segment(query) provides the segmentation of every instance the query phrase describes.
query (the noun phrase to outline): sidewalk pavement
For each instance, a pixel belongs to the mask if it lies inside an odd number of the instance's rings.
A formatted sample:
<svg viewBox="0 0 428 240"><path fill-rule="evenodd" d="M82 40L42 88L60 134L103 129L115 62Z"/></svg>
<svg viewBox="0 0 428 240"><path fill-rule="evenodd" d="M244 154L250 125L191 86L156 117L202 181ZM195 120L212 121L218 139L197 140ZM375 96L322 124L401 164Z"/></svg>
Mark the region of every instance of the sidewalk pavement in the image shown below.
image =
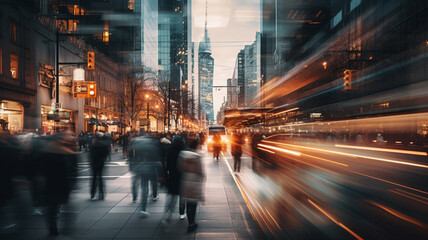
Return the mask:
<svg viewBox="0 0 428 240"><path fill-rule="evenodd" d="M165 190L161 190L160 197L157 201L148 200L147 210L151 215L147 218L141 218L139 211L139 197L136 203L132 203L132 196L130 192L131 180L131 174L128 173L114 180L105 180L107 195L104 201L89 201L89 180L81 181L79 190L73 192L69 203L62 208L59 220L60 236L47 238L48 231L44 217L40 216L29 216L16 238L23 239L263 239L263 236L252 216L223 158L217 163L205 153L203 160L207 176L205 190L206 202L199 203L196 220L199 226L194 233L187 233L188 219L180 220L177 206L170 222L166 223L164 213L166 198Z"/></svg>

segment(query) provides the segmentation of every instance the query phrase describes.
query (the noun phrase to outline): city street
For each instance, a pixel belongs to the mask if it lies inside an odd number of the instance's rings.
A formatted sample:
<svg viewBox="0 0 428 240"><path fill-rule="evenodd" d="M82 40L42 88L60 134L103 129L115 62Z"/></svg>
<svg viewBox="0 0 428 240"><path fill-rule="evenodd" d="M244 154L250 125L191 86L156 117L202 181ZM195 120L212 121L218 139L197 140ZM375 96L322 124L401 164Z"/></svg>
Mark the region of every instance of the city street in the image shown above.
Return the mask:
<svg viewBox="0 0 428 240"><path fill-rule="evenodd" d="M149 200L147 210L151 215L147 218L141 218L139 211L140 196L134 204L130 191L130 174L127 166L120 153L112 153L111 161L106 166L105 182L107 195L105 200L90 201L89 188L89 178L86 153L80 153L78 187L71 195L69 203L63 206L59 215L59 237L48 237L48 230L43 216L27 216L26 221L20 222L18 231L6 236L17 239L262 239L263 236L247 207L246 203L233 179L225 161L216 162L205 153L203 160L206 172L205 195L205 201L200 204L197 214L196 221L199 225L195 232L190 234L186 232L188 224L186 219L180 221L177 206L174 214L169 222L165 220L165 210L166 194L163 188L158 201ZM21 201L30 203L30 199L23 197ZM29 192L23 192L22 196L29 196Z"/></svg>
<svg viewBox="0 0 428 240"><path fill-rule="evenodd" d="M428 239L428 0L45 0L0 0L0 239L280 239ZM171 219L166 206L177 204ZM188 207L188 218L179 212L183 213L183 204ZM187 202L176 203L178 194ZM123 149L127 149L130 160L124 158ZM197 148L203 159L192 153Z"/></svg>
<svg viewBox="0 0 428 240"><path fill-rule="evenodd" d="M261 143L265 149L263 159L253 160L248 147L242 159L242 169L237 178L251 204L251 207L269 238L309 239L313 238L322 239L378 239L387 236L391 239L423 239L427 237L428 196L426 167L428 168L426 152L408 151L393 152L393 150L364 147L356 147L339 144L334 146L298 142L266 140ZM224 154L230 166L233 166L233 159L228 152Z"/></svg>

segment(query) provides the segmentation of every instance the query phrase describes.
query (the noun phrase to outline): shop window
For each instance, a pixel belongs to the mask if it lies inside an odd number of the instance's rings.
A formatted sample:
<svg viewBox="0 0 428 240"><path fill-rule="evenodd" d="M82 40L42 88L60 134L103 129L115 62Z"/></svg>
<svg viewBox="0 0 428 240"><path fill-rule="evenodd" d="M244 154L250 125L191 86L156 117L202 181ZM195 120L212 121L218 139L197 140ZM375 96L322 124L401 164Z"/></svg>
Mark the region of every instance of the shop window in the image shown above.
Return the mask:
<svg viewBox="0 0 428 240"><path fill-rule="evenodd" d="M15 22L11 22L10 25L10 35L11 41L16 42L17 40L17 24Z"/></svg>
<svg viewBox="0 0 428 240"><path fill-rule="evenodd" d="M19 78L18 77L18 55L14 53L11 53L10 56L10 67L11 77L15 79Z"/></svg>

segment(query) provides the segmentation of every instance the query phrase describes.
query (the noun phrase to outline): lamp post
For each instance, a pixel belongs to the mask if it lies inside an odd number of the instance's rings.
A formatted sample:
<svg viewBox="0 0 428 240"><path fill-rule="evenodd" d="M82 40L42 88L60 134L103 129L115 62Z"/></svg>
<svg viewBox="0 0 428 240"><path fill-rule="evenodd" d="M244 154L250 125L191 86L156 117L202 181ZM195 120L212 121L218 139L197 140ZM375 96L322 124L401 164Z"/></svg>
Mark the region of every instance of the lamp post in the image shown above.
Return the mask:
<svg viewBox="0 0 428 240"><path fill-rule="evenodd" d="M147 100L147 131L150 131L150 126L149 111L149 97L151 97L147 94L146 93L145 97Z"/></svg>

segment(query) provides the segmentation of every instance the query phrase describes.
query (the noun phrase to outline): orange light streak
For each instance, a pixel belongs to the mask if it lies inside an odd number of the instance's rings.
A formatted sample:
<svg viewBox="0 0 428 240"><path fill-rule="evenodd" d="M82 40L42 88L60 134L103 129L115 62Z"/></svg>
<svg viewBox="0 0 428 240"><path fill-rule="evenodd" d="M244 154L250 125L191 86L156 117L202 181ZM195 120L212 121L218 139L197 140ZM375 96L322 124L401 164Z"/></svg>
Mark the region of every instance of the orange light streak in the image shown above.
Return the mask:
<svg viewBox="0 0 428 240"><path fill-rule="evenodd" d="M406 150L392 149L382 148L368 147L358 146L346 145L336 144L335 147L346 148L356 149L361 150L380 151L385 152L398 153L416 155L426 156L428 155L426 152L412 151Z"/></svg>
<svg viewBox="0 0 428 240"><path fill-rule="evenodd" d="M277 144L293 147L306 149L331 153L336 154L348 156L358 158L362 158L369 159L377 161L381 161L385 162L398 164L411 166L415 167L426 168L428 169L428 166L426 165L419 164L406 162L388 159L382 158L373 157L355 154L351 154L335 151L328 150L317 148L307 147L289 144L287 144L276 142L263 140L261 141Z"/></svg>
<svg viewBox="0 0 428 240"><path fill-rule="evenodd" d="M317 159L323 161L324 161L331 163L336 164L347 167L349 166L346 164L341 163L326 159L310 155L306 154L301 154L304 156L305 156Z"/></svg>
<svg viewBox="0 0 428 240"><path fill-rule="evenodd" d="M300 109L297 107L290 109L276 113L277 114L273 114L273 115L277 115L285 113L296 110Z"/></svg>
<svg viewBox="0 0 428 240"><path fill-rule="evenodd" d="M233 173L232 169L228 162L227 158L224 155L222 151L221 154L225 160L227 166L239 190L244 199L252 217L255 222L256 222L260 229L262 229L259 222L258 222L253 210L252 205L251 207L250 201L247 196L242 186L239 181ZM269 231L273 233L272 229L269 226L263 218L262 219L263 221L269 230Z"/></svg>
<svg viewBox="0 0 428 240"><path fill-rule="evenodd" d="M258 147L258 149L265 151L270 153L275 154L275 152L268 150L264 148Z"/></svg>
<svg viewBox="0 0 428 240"><path fill-rule="evenodd" d="M351 154L335 151L328 150L315 148L302 146L296 145L288 144L277 142L265 140L262 140L262 142L266 142L276 144L293 147L297 148L310 149L308 150L319 151L331 153L348 156L351 157L357 158L357 156L353 154Z"/></svg>
<svg viewBox="0 0 428 240"><path fill-rule="evenodd" d="M422 193L426 194L427 196L428 194L428 192L427 192L414 188L403 185L393 182L379 178L368 175L361 173L353 171L350 171L350 172L360 175L364 176L381 181L398 186L405 188Z"/></svg>
<svg viewBox="0 0 428 240"><path fill-rule="evenodd" d="M428 205L427 199L428 201L428 199L415 194L404 191L400 189L397 189L393 190L387 190L393 193L398 194L398 195L406 197L424 204L427 205ZM422 199L425 199L423 200L420 200ZM422 198L420 199L417 198Z"/></svg>
<svg viewBox="0 0 428 240"><path fill-rule="evenodd" d="M270 213L266 207L265 209L266 211L270 217L272 219L279 229L281 229L281 228L277 222L274 218Z"/></svg>
<svg viewBox="0 0 428 240"><path fill-rule="evenodd" d="M373 205L374 205L395 216L403 220L414 224L419 226L423 228L425 228L425 224L422 223L402 213L398 212L398 211L385 206L378 203L371 201L367 201L370 203Z"/></svg>
<svg viewBox="0 0 428 240"><path fill-rule="evenodd" d="M316 204L309 199L308 198L309 203L310 203L326 216L332 221L347 231L356 238L360 240L363 240L363 238L362 238L347 227L338 221L332 216Z"/></svg>
<svg viewBox="0 0 428 240"><path fill-rule="evenodd" d="M257 145L262 147L271 149L279 151L290 154L297 156L299 156L302 154L299 152L297 152L281 148L276 147L263 144L259 144Z"/></svg>

